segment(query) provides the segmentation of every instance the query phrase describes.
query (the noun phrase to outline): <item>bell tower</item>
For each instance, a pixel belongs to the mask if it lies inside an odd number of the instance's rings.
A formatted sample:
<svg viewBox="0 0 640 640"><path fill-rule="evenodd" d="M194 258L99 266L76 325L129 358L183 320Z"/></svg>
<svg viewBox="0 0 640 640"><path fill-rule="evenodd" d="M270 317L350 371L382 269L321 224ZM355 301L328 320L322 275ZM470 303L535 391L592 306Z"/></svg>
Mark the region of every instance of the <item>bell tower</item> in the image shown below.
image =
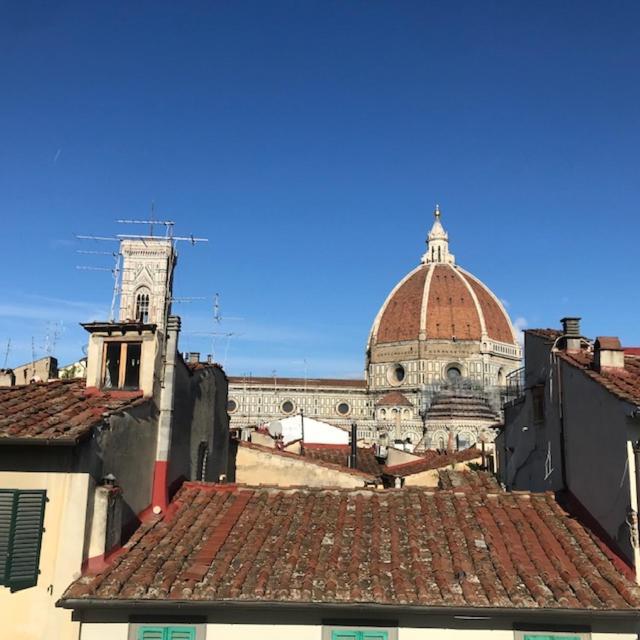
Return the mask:
<svg viewBox="0 0 640 640"><path fill-rule="evenodd" d="M120 249L123 261L121 283L119 320L123 322L130 321L156 325L160 331L164 332L166 320L171 311L173 275L177 257L171 238L146 238L122 239Z"/></svg>

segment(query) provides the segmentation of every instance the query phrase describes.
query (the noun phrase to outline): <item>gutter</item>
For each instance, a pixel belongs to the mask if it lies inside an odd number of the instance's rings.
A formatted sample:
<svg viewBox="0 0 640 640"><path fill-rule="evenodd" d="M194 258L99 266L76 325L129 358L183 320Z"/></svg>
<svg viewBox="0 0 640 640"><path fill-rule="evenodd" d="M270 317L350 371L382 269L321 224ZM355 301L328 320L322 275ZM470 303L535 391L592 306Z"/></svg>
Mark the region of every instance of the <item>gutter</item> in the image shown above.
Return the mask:
<svg viewBox="0 0 640 640"><path fill-rule="evenodd" d="M275 607L282 610L318 612L332 610L347 613L351 612L361 615L367 612L392 615L404 614L435 615L454 617L491 618L521 618L533 615L539 618L542 613L546 617L569 618L575 621L578 617L582 619L616 619L634 621L640 620L640 610L634 608L609 610L550 608L531 608L459 607L395 605L372 603L323 603L268 601L208 601L164 599L151 600L82 598L59 599L55 606L66 609L84 610L95 609L106 610L129 609L143 609L167 612L173 609L195 611L218 610L262 610L273 612Z"/></svg>
<svg viewBox="0 0 640 640"><path fill-rule="evenodd" d="M88 438L90 434L83 437L69 438L59 437L61 438L51 438L47 439L34 436L30 437L0 437L0 446L15 446L19 445L28 446L52 446L59 447L63 446L70 447L74 447L82 441Z"/></svg>

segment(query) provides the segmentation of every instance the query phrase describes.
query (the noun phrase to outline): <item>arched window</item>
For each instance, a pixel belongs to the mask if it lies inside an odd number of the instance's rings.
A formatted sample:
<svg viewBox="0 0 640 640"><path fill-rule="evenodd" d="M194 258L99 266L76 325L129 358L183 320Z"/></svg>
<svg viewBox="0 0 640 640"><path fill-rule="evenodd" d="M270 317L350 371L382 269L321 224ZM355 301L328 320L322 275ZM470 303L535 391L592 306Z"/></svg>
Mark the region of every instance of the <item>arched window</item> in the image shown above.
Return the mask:
<svg viewBox="0 0 640 640"><path fill-rule="evenodd" d="M142 289L137 293L136 298L135 319L140 322L147 323L149 320L149 294L146 289Z"/></svg>

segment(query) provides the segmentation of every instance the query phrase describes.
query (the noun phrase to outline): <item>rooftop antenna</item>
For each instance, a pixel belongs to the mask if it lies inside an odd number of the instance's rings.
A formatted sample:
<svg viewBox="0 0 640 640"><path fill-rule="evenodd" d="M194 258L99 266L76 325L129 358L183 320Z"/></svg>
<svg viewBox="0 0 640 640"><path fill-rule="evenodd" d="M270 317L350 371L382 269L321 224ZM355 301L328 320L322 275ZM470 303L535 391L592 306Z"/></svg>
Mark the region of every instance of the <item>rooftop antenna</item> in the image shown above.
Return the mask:
<svg viewBox="0 0 640 640"><path fill-rule="evenodd" d="M219 324L223 321L223 317L220 310L220 294L216 293L214 297L213 312L213 318L215 323ZM240 317L231 317L225 316L225 319L230 320L244 320Z"/></svg>
<svg viewBox="0 0 640 640"><path fill-rule="evenodd" d="M175 222L171 220L158 220L155 216L155 203L152 201L150 220L128 219L116 219L119 224L140 224L149 225L149 234L117 234L113 236L76 235L76 238L83 240L120 242L126 239L131 239L155 241L170 241L174 247L178 241L186 241L193 245L202 242L208 242L207 238L196 237L192 234L188 236L174 236L174 230ZM114 282L109 321L113 322L115 318L117 297L121 292L121 267L122 255L120 251L111 253L115 258L115 264L113 268L84 266L78 266L77 269L92 271L112 271ZM165 284L166 294L166 304L164 314L166 323L172 301L179 301L170 296L171 277L169 273ZM154 228L157 224L165 227L165 236L154 235Z"/></svg>
<svg viewBox="0 0 640 640"><path fill-rule="evenodd" d="M3 368L6 369L7 367L11 346L11 339L10 337L7 341L7 345L6 345L4 361Z"/></svg>
<svg viewBox="0 0 640 640"><path fill-rule="evenodd" d="M60 322L47 322L47 330L45 338L45 354L51 357L55 351L56 345L61 333L63 330L63 324Z"/></svg>

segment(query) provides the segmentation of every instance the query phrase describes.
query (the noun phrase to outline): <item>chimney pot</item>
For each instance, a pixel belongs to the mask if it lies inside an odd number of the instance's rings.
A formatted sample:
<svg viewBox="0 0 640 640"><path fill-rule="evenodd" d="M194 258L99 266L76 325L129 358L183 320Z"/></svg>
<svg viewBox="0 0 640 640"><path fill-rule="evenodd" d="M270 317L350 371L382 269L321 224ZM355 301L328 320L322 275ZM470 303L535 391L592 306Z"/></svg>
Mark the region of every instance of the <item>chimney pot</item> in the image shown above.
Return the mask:
<svg viewBox="0 0 640 640"><path fill-rule="evenodd" d="M200 360L200 352L191 352L190 351L188 360L190 364L198 364Z"/></svg>
<svg viewBox="0 0 640 640"><path fill-rule="evenodd" d="M567 337L581 337L580 324L581 317L563 317L561 321L563 329L563 334Z"/></svg>
<svg viewBox="0 0 640 640"><path fill-rule="evenodd" d="M213 359L212 354L207 354L207 362L208 364L212 364L213 363Z"/></svg>

